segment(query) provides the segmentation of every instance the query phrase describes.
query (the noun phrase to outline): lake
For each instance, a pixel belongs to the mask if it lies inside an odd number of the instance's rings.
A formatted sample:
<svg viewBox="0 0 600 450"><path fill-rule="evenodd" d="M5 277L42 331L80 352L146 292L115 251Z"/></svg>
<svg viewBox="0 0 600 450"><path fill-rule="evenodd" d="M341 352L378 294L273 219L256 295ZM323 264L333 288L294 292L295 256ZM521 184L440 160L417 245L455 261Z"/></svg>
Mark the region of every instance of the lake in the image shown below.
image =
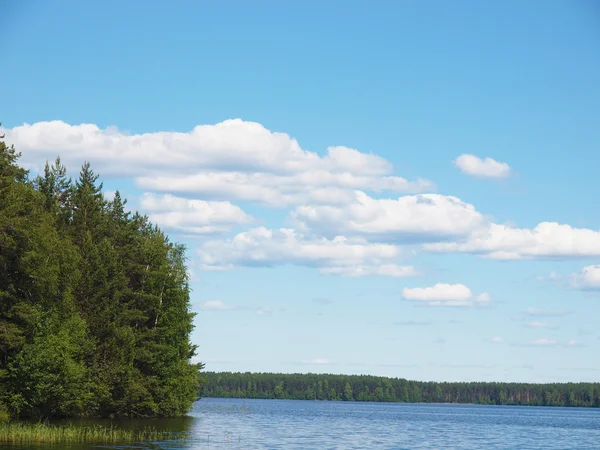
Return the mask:
<svg viewBox="0 0 600 450"><path fill-rule="evenodd" d="M397 449L600 449L600 409L570 408L380 403L222 399L205 398L195 404L189 418L151 421L152 427L190 432L193 438L186 443L172 442L145 445L140 448L167 449L366 449L374 448ZM108 446L61 446L53 447L66 449L117 448ZM0 445L1 449L40 449L44 446L4 446ZM138 426L149 422L127 422L120 426Z"/></svg>

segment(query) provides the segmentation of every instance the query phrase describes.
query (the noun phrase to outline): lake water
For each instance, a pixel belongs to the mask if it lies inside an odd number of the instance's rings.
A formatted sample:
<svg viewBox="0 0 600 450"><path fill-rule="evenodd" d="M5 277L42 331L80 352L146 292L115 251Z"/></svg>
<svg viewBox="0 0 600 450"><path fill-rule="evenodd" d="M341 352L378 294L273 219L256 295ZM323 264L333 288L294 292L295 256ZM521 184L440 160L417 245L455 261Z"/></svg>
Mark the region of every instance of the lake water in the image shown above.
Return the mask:
<svg viewBox="0 0 600 450"><path fill-rule="evenodd" d="M223 399L206 399L196 402L189 418L155 421L151 422L154 427L189 432L193 438L185 443L175 442L147 444L139 447L158 449L438 449L600 449L600 409L567 408L413 404ZM56 446L69 449L118 448L106 446ZM1 449L41 449L37 446L7 447L0 444ZM141 426L139 422L129 424L129 426Z"/></svg>

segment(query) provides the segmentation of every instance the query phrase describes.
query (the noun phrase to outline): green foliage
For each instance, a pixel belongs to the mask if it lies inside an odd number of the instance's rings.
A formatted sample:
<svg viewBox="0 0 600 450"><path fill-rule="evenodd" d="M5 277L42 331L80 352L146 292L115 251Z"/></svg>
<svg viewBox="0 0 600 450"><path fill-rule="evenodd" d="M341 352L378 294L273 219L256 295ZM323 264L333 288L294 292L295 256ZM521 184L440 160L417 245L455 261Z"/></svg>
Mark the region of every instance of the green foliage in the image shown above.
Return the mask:
<svg viewBox="0 0 600 450"><path fill-rule="evenodd" d="M10 416L8 408L4 405L5 404L0 403L0 423L8 422L10 420Z"/></svg>
<svg viewBox="0 0 600 450"><path fill-rule="evenodd" d="M126 201L117 193L112 201L106 201L102 193L102 185L88 163L83 164L78 180L71 182L59 158L31 182L28 173L17 165L19 154L0 140L0 401L13 415L25 417L126 416L142 417L183 415L188 411L198 392L201 364L190 364L196 348L188 341L194 322L189 305L189 290L184 247L173 243L143 215L125 212Z"/></svg>
<svg viewBox="0 0 600 450"><path fill-rule="evenodd" d="M85 414L94 403L94 397L91 371L84 363L85 356L90 347L87 341L85 323L80 319L74 316L67 321L56 334L37 335L31 344L27 345L10 360L7 381L7 390L13 394L7 399L11 409L22 415L47 417L56 416L77 416Z"/></svg>
<svg viewBox="0 0 600 450"><path fill-rule="evenodd" d="M405 379L358 375L302 374L203 372L205 383L200 395L207 397L279 398L284 399L361 401L423 403L461 403L511 405L600 407L600 383L566 383L544 384L466 382L443 383L411 381Z"/></svg>

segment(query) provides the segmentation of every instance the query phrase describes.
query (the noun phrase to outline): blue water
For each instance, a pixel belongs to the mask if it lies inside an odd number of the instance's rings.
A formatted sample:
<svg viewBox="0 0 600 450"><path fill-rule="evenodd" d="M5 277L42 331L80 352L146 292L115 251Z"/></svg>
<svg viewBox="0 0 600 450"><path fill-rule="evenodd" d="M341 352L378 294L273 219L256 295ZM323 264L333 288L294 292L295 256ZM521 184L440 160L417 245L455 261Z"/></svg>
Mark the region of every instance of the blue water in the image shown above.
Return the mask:
<svg viewBox="0 0 600 450"><path fill-rule="evenodd" d="M195 405L193 415L198 418L194 434L210 433L214 438L225 436L228 432L229 445L239 443L242 448L272 449L500 449L600 449L600 410L568 408L414 404L260 400L204 399Z"/></svg>
<svg viewBox="0 0 600 450"><path fill-rule="evenodd" d="M191 439L185 443L177 442L156 443L141 445L137 448L173 449L424 449L600 449L600 409L568 408L414 404L226 399L207 399L196 402L189 418L162 422L163 427L190 433ZM27 449L40 447L0 445L2 449ZM72 449L117 447L57 446ZM161 427L161 422L156 420L151 426Z"/></svg>

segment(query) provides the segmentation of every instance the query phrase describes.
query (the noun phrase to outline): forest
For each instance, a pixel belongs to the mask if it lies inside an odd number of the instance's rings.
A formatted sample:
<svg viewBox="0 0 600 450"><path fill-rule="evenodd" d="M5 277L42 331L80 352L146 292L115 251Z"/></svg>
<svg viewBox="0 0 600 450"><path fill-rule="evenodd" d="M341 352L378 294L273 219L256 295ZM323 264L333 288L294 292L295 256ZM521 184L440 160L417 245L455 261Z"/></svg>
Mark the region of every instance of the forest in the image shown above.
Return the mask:
<svg viewBox="0 0 600 450"><path fill-rule="evenodd" d="M0 417L148 417L185 415L198 394L201 366L190 362L196 351L189 339L193 326L184 246L174 243L145 216L127 211L126 202L118 192L109 201L104 197L102 185L88 163L84 164L76 180L67 177L67 171L58 158L41 173L33 178L18 162L20 154L0 138Z"/></svg>
<svg viewBox="0 0 600 450"><path fill-rule="evenodd" d="M498 405L600 407L600 383L564 383L542 384L483 382L425 382L365 375L303 374L204 372L203 377L206 381L200 394L205 397L308 400L391 402L420 403L454 403Z"/></svg>

